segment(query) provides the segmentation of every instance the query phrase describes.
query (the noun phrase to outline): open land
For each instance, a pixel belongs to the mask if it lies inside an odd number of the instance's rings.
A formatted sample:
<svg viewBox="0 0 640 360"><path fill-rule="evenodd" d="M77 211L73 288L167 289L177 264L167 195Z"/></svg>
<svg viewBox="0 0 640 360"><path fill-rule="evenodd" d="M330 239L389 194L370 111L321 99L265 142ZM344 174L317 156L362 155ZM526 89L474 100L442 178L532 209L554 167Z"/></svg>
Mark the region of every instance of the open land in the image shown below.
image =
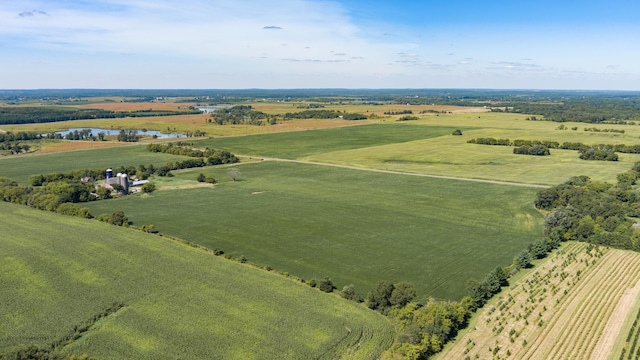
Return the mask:
<svg viewBox="0 0 640 360"><path fill-rule="evenodd" d="M422 303L430 297L455 300L465 294L465 281L511 263L514 255L542 236L542 214L533 207L536 188L408 176L402 174L434 175L535 185L555 185L579 174L610 183L640 159L640 154L620 154L619 162L579 160L577 151L552 149L549 157L513 155L513 147L470 144L467 140L484 137L598 144L639 144L640 126L633 124L591 124L567 122L529 121L530 115L487 112L487 108L458 106L342 104L332 103L323 108L377 115L367 120L290 120L267 126L239 125L211 125L206 114L137 118L82 120L57 123L1 126L4 131L50 131L73 127L96 127L174 131L206 131L209 139L187 139L199 148L210 147L245 156L241 164L175 171L173 177L151 177L160 189L154 193L86 203L94 216L123 209L135 227L152 224L161 232L213 249L220 248L229 256L308 281L329 276L339 288L352 283L362 296L379 280L413 282ZM107 358L126 353L138 359L185 353L204 358L213 350L227 358L246 358L257 353L272 359L287 353L296 358L368 358L389 347L393 334L384 318L275 274L224 260L160 237L0 204L6 224L18 224L12 239L2 243L10 272L1 272L23 294L7 305L7 332L29 335L0 338L0 352L38 338L43 343L63 337L71 328L118 300L126 305L62 350L66 354L86 352ZM640 261L637 253L569 243L494 299L473 318L472 324L440 358L522 359L555 358L631 359L639 351ZM90 168L166 164L186 157L147 152L144 146L100 147L103 143L58 141L44 144L40 156L10 156L0 159L0 174L26 184L30 175ZM299 111L301 103L254 102L254 109L272 114ZM80 106L125 109L121 103L100 103L95 99ZM418 120L398 121L402 116L383 113L413 110ZM217 185L197 183L198 173L218 179ZM151 103L125 103L129 110L149 109ZM240 181L230 180L229 169L240 170ZM45 225L18 232L36 220ZM67 242L57 242L50 229L61 238L73 233ZM33 319L44 315L47 322L38 327ZM39 305L30 293L49 298ZM299 162L260 161L265 157ZM232 344L233 339L249 339L246 344ZM227 336L222 335L222 327L235 329ZM36 306L25 314L15 309ZM390 170L388 174L358 169ZM318 311L310 313L304 302ZM216 323L204 315L212 312ZM232 328L245 320L248 325ZM458 128L463 135L451 135Z"/></svg>
<svg viewBox="0 0 640 360"><path fill-rule="evenodd" d="M439 355L437 359L463 359L467 357L474 359L606 359L612 353L617 335L626 338L629 328L624 326L625 320L631 315L634 304L640 297L640 254L636 252L597 247L582 243L567 243L539 265L530 273L488 303L456 342Z"/></svg>
<svg viewBox="0 0 640 360"><path fill-rule="evenodd" d="M87 353L96 358L121 358L154 359L162 358L231 359L334 358L340 354L356 359L371 359L389 346L393 338L393 328L385 318L358 305L333 296L321 296L318 290L279 275L218 257L183 244L140 232L93 221L47 213L12 204L0 203L0 228L4 229L0 248L0 297L6 301L0 302L0 353L27 344L45 347L49 344L76 334L74 330L116 303L123 305L120 309L94 323L75 340L62 343L55 351L65 355Z"/></svg>
<svg viewBox="0 0 640 360"><path fill-rule="evenodd" d="M229 167L182 170L157 184L170 189L173 181L181 183L181 190L159 191L144 197L135 196L86 204L96 216L122 209L135 225L154 224L160 232L192 241L212 249L220 248L236 256L244 255L253 263L274 268L308 280L330 276L339 288L352 283L364 296L378 280L405 281L413 283L422 298L433 297L457 300L465 294L465 283L470 278L490 271L498 264L508 265L516 253L540 237L542 216L530 205L537 189L379 173L295 163L262 162L233 166L241 172L241 181L231 181L228 175ZM185 183L200 184L194 180L200 172L220 180L214 188L184 189Z"/></svg>

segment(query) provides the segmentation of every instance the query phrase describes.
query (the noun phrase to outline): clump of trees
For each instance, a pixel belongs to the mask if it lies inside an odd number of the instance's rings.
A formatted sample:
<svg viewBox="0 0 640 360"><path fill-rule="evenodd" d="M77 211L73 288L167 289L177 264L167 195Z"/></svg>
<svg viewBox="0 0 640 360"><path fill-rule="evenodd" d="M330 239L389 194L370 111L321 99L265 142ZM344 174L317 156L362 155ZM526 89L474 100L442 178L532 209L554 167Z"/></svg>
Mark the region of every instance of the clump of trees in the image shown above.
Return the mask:
<svg viewBox="0 0 640 360"><path fill-rule="evenodd" d="M207 158L206 163L208 165L214 165L234 163L239 162L239 159L234 155L228 151L209 148L201 149L193 148L192 143L178 142L177 143L159 144L151 144L147 145L147 150L151 152L157 152L199 158Z"/></svg>
<svg viewBox="0 0 640 360"><path fill-rule="evenodd" d="M417 120L420 119L416 116L412 116L406 115L397 119L397 121L408 121Z"/></svg>
<svg viewBox="0 0 640 360"><path fill-rule="evenodd" d="M497 139L489 137L484 137L486 138L481 138L471 139L466 142L468 143L475 144L490 145L507 146L511 146L514 144L508 139Z"/></svg>
<svg viewBox="0 0 640 360"><path fill-rule="evenodd" d="M581 241L624 249L640 251L640 231L634 228L635 221L631 218L640 216L640 199L633 188L639 176L640 161L631 170L618 175L618 182L615 186L610 184L591 180L585 176L572 177L569 181L554 187L542 190L537 194L534 205L539 209L549 211L544 222L545 234L551 241L556 242L571 240Z"/></svg>
<svg viewBox="0 0 640 360"><path fill-rule="evenodd" d="M137 130L124 130L124 129L119 132L117 139L120 142L138 142L142 136L138 135L138 134Z"/></svg>
<svg viewBox="0 0 640 360"><path fill-rule="evenodd" d="M590 127L592 128L584 128L584 131L593 132L609 132L625 134L625 130L623 129L617 129L609 128L601 129L594 127Z"/></svg>
<svg viewBox="0 0 640 360"><path fill-rule="evenodd" d="M371 291L366 295L366 305L371 309L377 309L384 312L393 306L403 306L415 298L416 294L413 284L401 282L396 284L394 284L389 281L379 281Z"/></svg>
<svg viewBox="0 0 640 360"><path fill-rule="evenodd" d="M579 154L580 159L587 160L610 161L618 161L618 156L615 151L612 147L600 147L596 146L589 148L582 148L579 150L580 156Z"/></svg>
<svg viewBox="0 0 640 360"><path fill-rule="evenodd" d="M237 124L260 125L270 124L272 125L276 123L276 119L275 116L264 113L264 112L253 110L252 106L248 105L240 105L229 108L225 108L217 109L211 113L209 122L219 125Z"/></svg>
<svg viewBox="0 0 640 360"><path fill-rule="evenodd" d="M549 150L546 146L542 145L536 145L532 146L528 145L523 145L513 149L513 153L516 154L530 155L539 156L546 156L550 155L550 151Z"/></svg>
<svg viewBox="0 0 640 360"><path fill-rule="evenodd" d="M352 113L342 112L334 110L305 110L305 111L290 113L285 113L283 116L284 119L333 119L340 118L346 120L362 120L367 119L367 116L362 114L356 113Z"/></svg>
<svg viewBox="0 0 640 360"><path fill-rule="evenodd" d="M466 299L460 302L450 301L438 301L432 299L423 305L411 302L404 306L391 309L388 315L397 326L397 336L396 341L385 355L390 358L395 358L399 356L403 359L426 359L442 350L443 346L449 341L455 338L457 333L466 326L472 312Z"/></svg>

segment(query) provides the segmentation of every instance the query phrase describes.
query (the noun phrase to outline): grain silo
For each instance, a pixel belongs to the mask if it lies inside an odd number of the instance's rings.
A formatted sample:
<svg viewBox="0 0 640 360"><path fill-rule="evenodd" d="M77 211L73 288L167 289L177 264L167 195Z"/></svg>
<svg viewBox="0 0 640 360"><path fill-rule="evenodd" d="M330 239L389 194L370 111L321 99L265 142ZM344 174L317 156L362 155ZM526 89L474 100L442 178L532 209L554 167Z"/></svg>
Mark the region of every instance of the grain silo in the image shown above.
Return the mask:
<svg viewBox="0 0 640 360"><path fill-rule="evenodd" d="M128 194L129 186L129 180L127 174L122 173L118 173L119 184L123 187L123 190L124 194Z"/></svg>

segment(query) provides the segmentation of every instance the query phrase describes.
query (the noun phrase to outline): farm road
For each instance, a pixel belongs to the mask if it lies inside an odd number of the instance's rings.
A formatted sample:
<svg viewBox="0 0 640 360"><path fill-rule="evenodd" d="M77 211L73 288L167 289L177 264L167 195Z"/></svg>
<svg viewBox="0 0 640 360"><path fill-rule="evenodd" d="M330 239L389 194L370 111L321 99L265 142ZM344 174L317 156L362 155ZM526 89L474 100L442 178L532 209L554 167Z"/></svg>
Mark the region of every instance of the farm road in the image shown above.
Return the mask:
<svg viewBox="0 0 640 360"><path fill-rule="evenodd" d="M426 177L462 181L467 181L503 185L538 188L548 188L551 186L536 184L532 184L509 182L503 181L455 177L436 175L415 173L386 170L369 168L365 168L353 166L309 161L275 158L238 155L235 156L246 158L258 158L264 161L291 162L292 163L309 164L313 165L326 166L364 171L410 176Z"/></svg>

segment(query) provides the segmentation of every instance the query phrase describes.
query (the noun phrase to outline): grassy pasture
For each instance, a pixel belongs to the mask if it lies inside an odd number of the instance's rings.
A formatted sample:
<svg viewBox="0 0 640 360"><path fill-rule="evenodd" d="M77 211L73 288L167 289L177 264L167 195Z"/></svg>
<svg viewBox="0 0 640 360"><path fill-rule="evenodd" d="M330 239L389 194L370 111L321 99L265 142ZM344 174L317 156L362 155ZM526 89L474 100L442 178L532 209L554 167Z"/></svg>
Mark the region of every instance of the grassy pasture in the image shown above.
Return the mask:
<svg viewBox="0 0 640 360"><path fill-rule="evenodd" d="M0 338L0 354L28 345L45 346L67 335L72 329L116 302L123 302L125 307L99 321L77 340L61 349L62 354L87 353L96 358L160 359L166 358L213 359L333 359L346 354L355 359L372 359L390 345L393 338L393 328L382 316L359 305L319 291L279 275L223 259L164 238L95 221L62 216L0 202L0 227L3 233L0 242Z"/></svg>
<svg viewBox="0 0 640 360"><path fill-rule="evenodd" d="M555 185L567 180L570 176L587 175L596 180L615 182L617 174L628 170L636 161L640 161L640 154L619 154L619 162L587 161L579 159L577 151L552 149L551 156L538 157L513 154L513 146L491 146L465 143L470 139L495 135L491 130L466 130L462 136L445 136L397 144L392 144L317 154L301 158L306 160L389 170L470 178L485 179L537 184ZM507 131L501 130L502 137L512 139L539 139L542 137L524 136L518 131Z"/></svg>
<svg viewBox="0 0 640 360"><path fill-rule="evenodd" d="M354 127L297 133L267 134L246 137L216 138L200 141L200 145L227 149L245 155L278 157L417 173L540 184L554 185L567 180L570 176L587 175L597 180L615 181L615 175L629 169L633 163L640 160L640 154L620 154L619 162L601 162L580 160L577 151L551 149L552 156L542 157L515 155L512 147L466 144L469 139L485 137L566 142L581 142L587 144L638 144L640 135L640 125L601 125L565 123L568 127L579 126L579 130L556 130L560 123L539 121L525 121L526 115L495 113L451 114L437 116L427 115L420 120L403 123L389 122ZM602 129L613 128L625 130L625 134L585 132L583 127L595 127ZM463 136L451 136L451 131L457 128L463 129Z"/></svg>
<svg viewBox="0 0 640 360"><path fill-rule="evenodd" d="M225 149L238 154L274 157L294 159L332 151L347 150L390 144L402 143L421 139L432 138L450 134L455 128L443 126L424 126L400 123L393 124L370 124L358 126L310 131L273 134L264 134L245 137L213 138L196 142L199 146Z"/></svg>
<svg viewBox="0 0 640 360"><path fill-rule="evenodd" d="M44 174L56 172L66 172L76 169L82 169L87 168L91 169L124 166L137 166L141 164L159 166L165 165L167 162L187 159L187 157L158 153L152 153L146 150L146 146L138 145L128 145L119 147L74 151L42 155L22 156L6 158L0 158L0 176L6 176L27 185L29 176L36 174Z"/></svg>
<svg viewBox="0 0 640 360"><path fill-rule="evenodd" d="M626 337L630 324L625 324L625 319L636 316L638 308L633 306L640 294L640 254L633 252L602 247L589 250L586 243L566 243L508 289L491 300L471 322L468 328L462 333L454 344L448 346L436 359L462 359L466 357L478 359L512 358L521 359L618 359L620 348L614 349L617 334Z"/></svg>
<svg viewBox="0 0 640 360"><path fill-rule="evenodd" d="M173 181L180 190L160 191L144 196L135 196L87 204L94 215L123 210L136 225L154 224L160 232L190 240L212 249L221 248L234 256L244 255L252 262L284 271L308 280L330 276L339 287L352 283L364 295L378 280L407 281L414 283L421 297L457 299L464 295L466 281L472 277L481 277L499 264L508 265L516 253L541 236L541 216L533 207L532 202L536 189L387 174L303 164L272 162L259 162L235 166L241 173L242 181L232 182L227 174L229 167L214 167L177 172L174 178L163 179L160 186L170 188ZM194 181L200 171L221 181L213 188L189 188L186 183L199 184Z"/></svg>

